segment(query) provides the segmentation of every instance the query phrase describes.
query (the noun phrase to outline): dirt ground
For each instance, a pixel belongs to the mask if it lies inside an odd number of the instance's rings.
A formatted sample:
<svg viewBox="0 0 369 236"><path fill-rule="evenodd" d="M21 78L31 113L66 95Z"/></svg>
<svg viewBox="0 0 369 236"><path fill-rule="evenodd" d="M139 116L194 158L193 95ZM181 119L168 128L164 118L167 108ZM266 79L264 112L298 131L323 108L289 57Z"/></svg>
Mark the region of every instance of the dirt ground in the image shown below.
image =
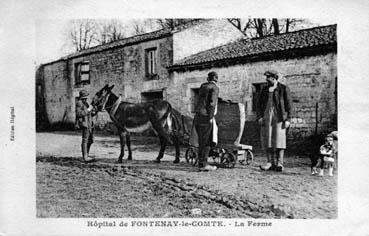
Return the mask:
<svg viewBox="0 0 369 236"><path fill-rule="evenodd" d="M185 147L181 148L181 163L173 165L174 155L174 148L169 146L161 164L152 163L158 153L159 147L156 138L137 136L132 137L133 161L124 160L123 164L115 164L120 151L119 138L115 136L95 135L95 141L90 152L97 158L97 162L86 164L81 161L80 144L81 138L78 132L53 132L51 133L37 133L37 156L36 160L37 182L37 217L46 217L174 217L269 218L310 218L331 219L337 217L337 171L332 178L328 176L320 177L310 175L309 158L290 155L285 158L285 172L261 172L258 166L265 161L264 153L254 153L256 160L249 166L236 165L233 169L219 169L213 172L200 172L184 160Z"/></svg>

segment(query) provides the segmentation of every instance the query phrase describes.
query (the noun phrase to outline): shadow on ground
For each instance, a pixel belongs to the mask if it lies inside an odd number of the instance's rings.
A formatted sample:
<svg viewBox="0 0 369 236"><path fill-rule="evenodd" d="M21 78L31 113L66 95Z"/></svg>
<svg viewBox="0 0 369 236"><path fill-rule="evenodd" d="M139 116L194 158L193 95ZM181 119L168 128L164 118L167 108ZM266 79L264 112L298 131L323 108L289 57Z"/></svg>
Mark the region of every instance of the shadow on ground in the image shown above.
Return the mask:
<svg viewBox="0 0 369 236"><path fill-rule="evenodd" d="M81 160L83 159L77 159L74 157L63 157L47 156L42 157L37 157L36 160L38 162L47 162L58 165L63 166L76 166L89 168L88 167L104 166L115 167L113 166L120 167L125 167L139 169L162 170L182 171L191 172L198 172L197 168L187 163L183 162L176 164L170 161L163 161L160 163L154 163L153 161L145 160L134 160L130 161L126 160L123 160L123 163L117 163L115 159L109 158L100 158L94 162L90 163L86 163Z"/></svg>

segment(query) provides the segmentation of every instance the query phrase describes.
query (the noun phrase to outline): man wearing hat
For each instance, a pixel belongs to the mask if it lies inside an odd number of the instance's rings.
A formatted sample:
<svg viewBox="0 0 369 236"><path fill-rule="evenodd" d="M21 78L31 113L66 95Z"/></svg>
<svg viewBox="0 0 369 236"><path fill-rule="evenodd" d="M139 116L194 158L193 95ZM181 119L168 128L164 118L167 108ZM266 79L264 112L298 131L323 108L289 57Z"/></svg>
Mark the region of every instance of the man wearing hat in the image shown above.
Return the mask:
<svg viewBox="0 0 369 236"><path fill-rule="evenodd" d="M198 135L198 139L199 149L198 153L199 165L199 169L203 171L209 171L216 170L216 166L209 165L207 161L210 150L213 144L212 140L213 136L213 125L214 117L216 113L216 109L218 100L219 89L216 84L218 80L218 76L216 72L208 72L207 82L202 84L199 91L199 96L195 111L196 113L194 119L195 128Z"/></svg>
<svg viewBox="0 0 369 236"><path fill-rule="evenodd" d="M90 162L94 160L95 159L88 156L90 148L93 142L93 125L92 116L96 115L97 113L87 102L87 98L89 94L86 90L81 90L79 93L79 98L76 104L76 118L77 127L79 127L82 131L82 145L81 143L82 154L83 160L86 162Z"/></svg>
<svg viewBox="0 0 369 236"><path fill-rule="evenodd" d="M269 70L264 73L266 77L267 85L261 91L258 101L257 117L258 121L261 126L261 142L266 151L267 157L267 163L259 168L263 170L269 170L284 171L283 163L284 151L286 148L286 129L289 128L292 109L292 102L289 88L285 85L278 82L278 73L273 70Z"/></svg>

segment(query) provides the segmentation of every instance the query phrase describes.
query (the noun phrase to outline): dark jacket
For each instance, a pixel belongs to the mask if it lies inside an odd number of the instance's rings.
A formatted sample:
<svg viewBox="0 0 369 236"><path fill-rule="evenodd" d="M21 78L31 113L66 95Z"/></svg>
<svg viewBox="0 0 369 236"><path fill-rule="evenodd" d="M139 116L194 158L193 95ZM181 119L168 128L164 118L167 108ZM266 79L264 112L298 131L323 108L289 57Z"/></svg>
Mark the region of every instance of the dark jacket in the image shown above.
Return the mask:
<svg viewBox="0 0 369 236"><path fill-rule="evenodd" d="M89 106L87 102L85 103L81 100L79 99L76 104L76 126L79 128L92 128L93 126L92 115L93 117L96 113L92 111L89 111L87 110Z"/></svg>
<svg viewBox="0 0 369 236"><path fill-rule="evenodd" d="M209 120L213 118L215 114L215 109L217 105L219 92L219 88L217 86L214 82L206 82L201 85L199 92L199 96L196 107L195 111L197 116L208 119Z"/></svg>
<svg viewBox="0 0 369 236"><path fill-rule="evenodd" d="M286 120L290 121L291 117L292 109L292 101L290 92L289 88L285 85L278 83L276 88L273 93L273 100L274 104L276 107L278 120L279 122L286 121ZM265 86L261 91L258 101L257 112L257 119L263 118L267 104L269 91L268 90L268 86Z"/></svg>

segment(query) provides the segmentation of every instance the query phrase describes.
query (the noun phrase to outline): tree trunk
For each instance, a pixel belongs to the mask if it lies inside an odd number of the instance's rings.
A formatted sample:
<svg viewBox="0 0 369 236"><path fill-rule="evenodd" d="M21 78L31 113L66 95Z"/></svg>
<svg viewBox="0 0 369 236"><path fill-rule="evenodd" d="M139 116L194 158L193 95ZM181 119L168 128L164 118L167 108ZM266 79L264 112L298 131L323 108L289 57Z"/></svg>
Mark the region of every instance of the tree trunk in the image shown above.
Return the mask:
<svg viewBox="0 0 369 236"><path fill-rule="evenodd" d="M261 38L264 36L263 29L264 28L263 25L264 27L263 19L259 18L258 19L254 19L256 31L257 32L257 36Z"/></svg>
<svg viewBox="0 0 369 236"><path fill-rule="evenodd" d="M279 24L277 19L275 18L273 18L272 21L272 23L274 31L274 35L279 35L280 33Z"/></svg>
<svg viewBox="0 0 369 236"><path fill-rule="evenodd" d="M289 31L290 24L290 22L291 24L290 19L287 18L286 21L286 28L285 32L288 33Z"/></svg>

